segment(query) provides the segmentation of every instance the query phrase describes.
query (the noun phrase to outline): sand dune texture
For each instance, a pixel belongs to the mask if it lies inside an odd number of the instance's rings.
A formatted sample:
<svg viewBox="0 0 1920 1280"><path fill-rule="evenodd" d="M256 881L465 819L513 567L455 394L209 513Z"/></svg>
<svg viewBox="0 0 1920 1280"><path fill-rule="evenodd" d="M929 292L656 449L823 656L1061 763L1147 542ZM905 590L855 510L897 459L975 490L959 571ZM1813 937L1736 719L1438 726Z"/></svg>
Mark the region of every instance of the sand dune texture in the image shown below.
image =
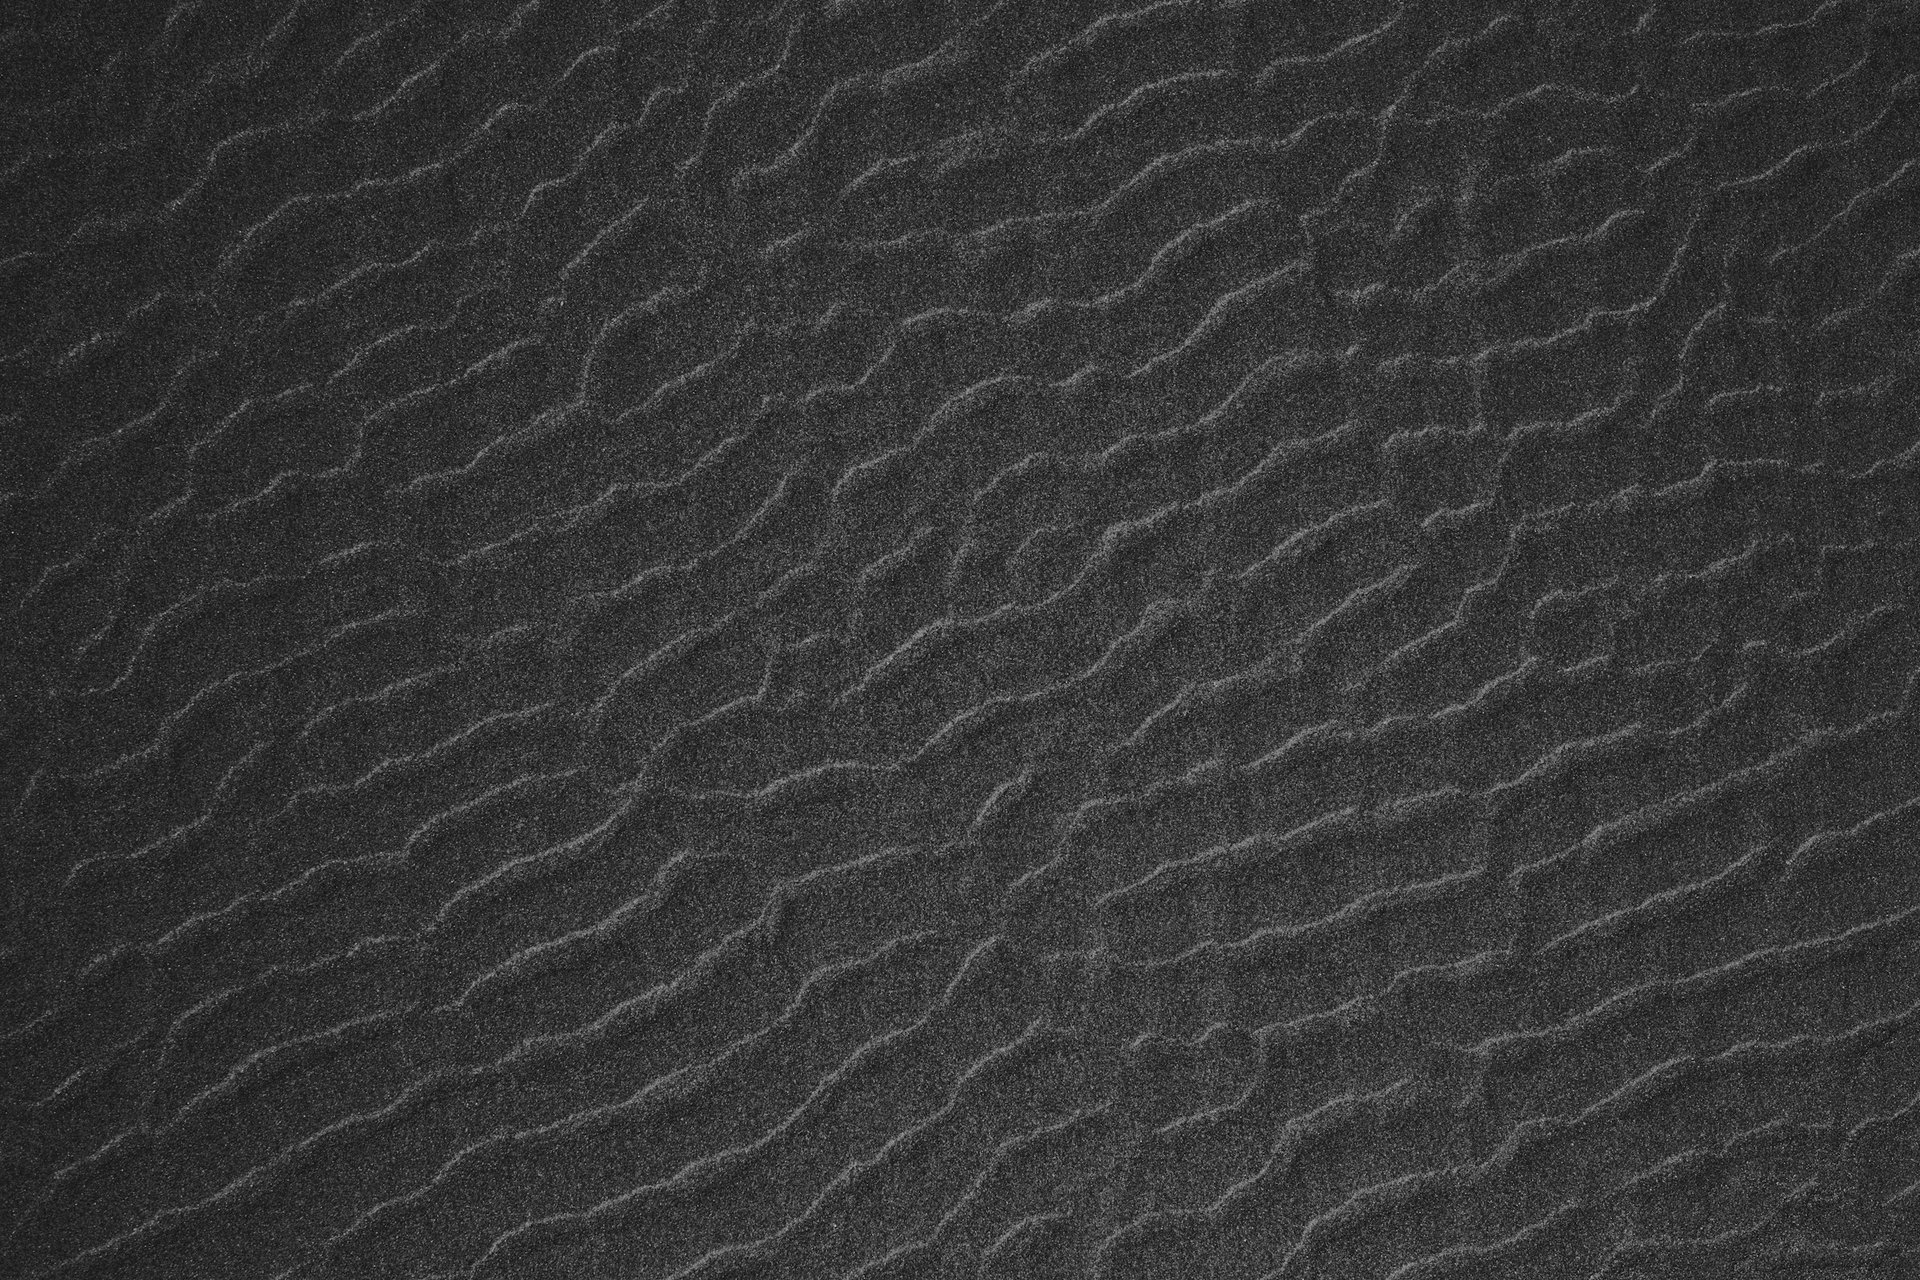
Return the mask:
<svg viewBox="0 0 1920 1280"><path fill-rule="evenodd" d="M0 558L5 924L0 984L0 1273L9 1276L705 1280L1920 1277L1920 8L1877 0L1762 5L1443 0L849 0L527 3L22 4L0 44Z"/></svg>

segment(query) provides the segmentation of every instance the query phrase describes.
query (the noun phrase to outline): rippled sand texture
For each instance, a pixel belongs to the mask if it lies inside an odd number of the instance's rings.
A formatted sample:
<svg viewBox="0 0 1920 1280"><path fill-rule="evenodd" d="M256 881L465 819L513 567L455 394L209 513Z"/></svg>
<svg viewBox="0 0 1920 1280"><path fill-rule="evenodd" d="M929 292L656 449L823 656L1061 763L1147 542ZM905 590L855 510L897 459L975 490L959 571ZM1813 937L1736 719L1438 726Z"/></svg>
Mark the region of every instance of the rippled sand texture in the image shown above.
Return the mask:
<svg viewBox="0 0 1920 1280"><path fill-rule="evenodd" d="M1920 554L1920 16L1908 2L1648 7L1563 3L800 3L253 6L217 0L165 12L99 4L4 39L4 375L6 921L0 1274L34 1277L1468 1277L1920 1276Z"/></svg>

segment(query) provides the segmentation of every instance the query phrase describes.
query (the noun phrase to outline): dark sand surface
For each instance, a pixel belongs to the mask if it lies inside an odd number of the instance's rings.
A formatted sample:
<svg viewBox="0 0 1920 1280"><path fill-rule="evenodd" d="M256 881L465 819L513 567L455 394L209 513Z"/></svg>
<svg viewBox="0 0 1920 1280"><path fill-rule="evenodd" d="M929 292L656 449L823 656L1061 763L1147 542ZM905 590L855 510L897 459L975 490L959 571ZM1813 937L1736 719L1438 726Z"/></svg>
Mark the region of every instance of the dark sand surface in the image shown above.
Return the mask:
<svg viewBox="0 0 1920 1280"><path fill-rule="evenodd" d="M1877 0L1752 5L1328 0L496 3L22 4L0 46L0 868L0 1276L768 1280L1920 1277L1920 8Z"/></svg>

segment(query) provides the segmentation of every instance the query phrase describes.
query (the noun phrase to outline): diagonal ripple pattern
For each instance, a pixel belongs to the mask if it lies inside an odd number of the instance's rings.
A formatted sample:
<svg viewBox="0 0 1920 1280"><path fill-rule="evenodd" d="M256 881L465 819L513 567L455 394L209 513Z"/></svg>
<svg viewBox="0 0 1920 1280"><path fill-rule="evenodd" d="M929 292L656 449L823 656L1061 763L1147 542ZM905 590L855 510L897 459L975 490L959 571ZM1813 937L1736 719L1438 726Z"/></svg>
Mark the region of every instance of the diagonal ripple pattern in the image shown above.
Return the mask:
<svg viewBox="0 0 1920 1280"><path fill-rule="evenodd" d="M1913 1277L1920 1240L1920 12L1899 0L1664 6L1560 0L798 0L70 4L16 14L0 42L0 666L6 910L0 955L0 1274L25 1277L950 1278Z"/></svg>

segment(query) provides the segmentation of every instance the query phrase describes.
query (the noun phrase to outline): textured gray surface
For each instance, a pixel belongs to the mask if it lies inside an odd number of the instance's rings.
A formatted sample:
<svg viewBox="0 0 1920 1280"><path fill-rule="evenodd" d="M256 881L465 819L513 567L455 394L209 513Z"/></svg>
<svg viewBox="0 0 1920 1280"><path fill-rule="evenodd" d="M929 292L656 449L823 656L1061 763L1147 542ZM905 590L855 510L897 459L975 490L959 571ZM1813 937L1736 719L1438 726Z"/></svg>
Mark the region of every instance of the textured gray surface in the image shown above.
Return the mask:
<svg viewBox="0 0 1920 1280"><path fill-rule="evenodd" d="M1920 239L1920 21L1912 4L1088 4L267 5L76 6L0 43L0 383L6 945L0 988L0 1274L108 1277L1473 1277L1920 1276L1920 751L1916 751Z"/></svg>

